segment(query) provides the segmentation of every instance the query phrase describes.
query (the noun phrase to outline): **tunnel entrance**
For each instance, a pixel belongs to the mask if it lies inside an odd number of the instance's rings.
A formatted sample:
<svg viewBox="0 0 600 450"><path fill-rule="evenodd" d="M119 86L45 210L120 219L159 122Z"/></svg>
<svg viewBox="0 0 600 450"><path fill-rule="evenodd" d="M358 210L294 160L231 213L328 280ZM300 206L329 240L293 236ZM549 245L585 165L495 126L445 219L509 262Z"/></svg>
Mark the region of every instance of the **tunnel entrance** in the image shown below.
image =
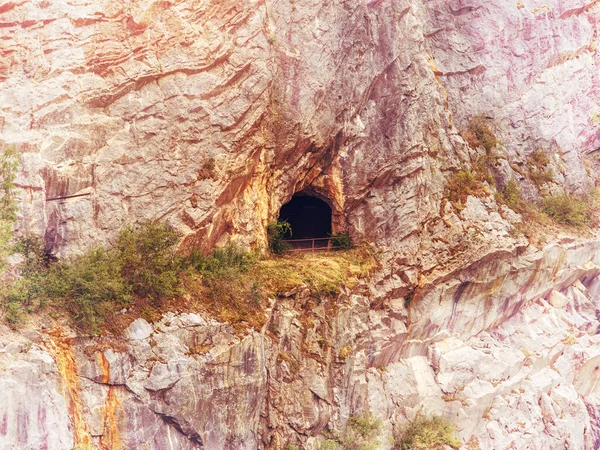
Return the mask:
<svg viewBox="0 0 600 450"><path fill-rule="evenodd" d="M304 246L327 247L328 243L327 239L318 240L314 242L293 242L299 239L312 239L327 238L331 235L332 227L332 211L330 206L324 201L318 198L301 192L294 195L290 201L281 207L279 218L280 221L286 221L291 225L292 231L290 242L294 248L303 248Z"/></svg>

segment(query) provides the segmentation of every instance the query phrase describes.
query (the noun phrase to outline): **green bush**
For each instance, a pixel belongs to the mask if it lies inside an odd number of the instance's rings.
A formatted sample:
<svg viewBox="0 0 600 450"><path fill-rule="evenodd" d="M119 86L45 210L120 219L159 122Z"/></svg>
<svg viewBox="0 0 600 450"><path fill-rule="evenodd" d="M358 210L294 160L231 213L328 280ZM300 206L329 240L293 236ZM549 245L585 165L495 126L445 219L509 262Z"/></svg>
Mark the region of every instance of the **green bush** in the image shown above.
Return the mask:
<svg viewBox="0 0 600 450"><path fill-rule="evenodd" d="M180 234L176 232L168 225L150 221L136 226L126 226L121 230L116 247L117 255L123 276L128 282L135 295L153 300L158 300L164 297L171 297L180 294L178 274L178 269L175 259L176 245L180 238Z"/></svg>
<svg viewBox="0 0 600 450"><path fill-rule="evenodd" d="M481 146L485 148L487 154L497 145L502 143L496 136L490 127L488 121L485 117L480 115L473 118L470 122L466 131L461 134L465 140L473 149Z"/></svg>
<svg viewBox="0 0 600 450"><path fill-rule="evenodd" d="M402 450L428 450L434 448L439 445L448 445L454 448L460 448L461 442L455 435L455 426L436 416L429 418L419 415L401 431L396 441L396 447Z"/></svg>
<svg viewBox="0 0 600 450"><path fill-rule="evenodd" d="M320 444L319 449L320 450L343 450L340 443L337 440L333 439L326 439Z"/></svg>
<svg viewBox="0 0 600 450"><path fill-rule="evenodd" d="M24 259L20 267L21 275L26 278L33 276L48 268L54 258L49 253L44 250L44 243L39 237L25 237L17 240L14 250L22 255Z"/></svg>
<svg viewBox="0 0 600 450"><path fill-rule="evenodd" d="M345 428L341 435L323 441L319 450L376 450L381 444L378 438L382 429L382 425L381 421L375 418L369 413L358 416L354 416L349 418Z"/></svg>
<svg viewBox="0 0 600 450"><path fill-rule="evenodd" d="M5 271L7 267L5 258L13 252L11 241L13 237L13 227L16 216L17 209L14 197L14 182L19 160L19 155L14 147L3 148L0 154L0 273ZM13 327L17 327L21 322L26 311L20 302L8 298L8 293L13 290L12 286L2 283L0 290L2 298L0 302L0 306L4 313L5 320Z"/></svg>
<svg viewBox="0 0 600 450"><path fill-rule="evenodd" d="M590 207L589 201L583 198L567 194L561 194L547 197L543 200L542 209L546 214L561 224L579 227L583 225L589 221L590 217L589 213Z"/></svg>
<svg viewBox="0 0 600 450"><path fill-rule="evenodd" d="M99 333L104 322L104 317L119 308L131 306L132 294L132 284L123 276L121 264L115 253L98 248L89 251L83 255L65 260L52 265L39 280L36 290L41 291L48 301L55 307L62 306L70 315L75 325L80 328L94 334Z"/></svg>
<svg viewBox="0 0 600 450"><path fill-rule="evenodd" d="M16 301L11 301L6 304L5 315L5 319L8 324L13 328L17 328L23 321L26 311L20 303Z"/></svg>
<svg viewBox="0 0 600 450"><path fill-rule="evenodd" d="M0 220L4 221L15 222L17 209L14 197L14 181L16 177L16 173L18 168L19 158L19 154L14 147L4 148L0 155Z"/></svg>
<svg viewBox="0 0 600 450"><path fill-rule="evenodd" d="M330 237L331 246L337 249L350 249L354 247L351 238L348 233L333 233Z"/></svg>
<svg viewBox="0 0 600 450"><path fill-rule="evenodd" d="M368 450L378 448L380 443L378 437L382 428L382 422L374 417L369 413L358 416L350 417L347 423L346 431L341 440L344 449L351 450Z"/></svg>
<svg viewBox="0 0 600 450"><path fill-rule="evenodd" d="M8 304L30 307L34 298L39 300L41 306L48 303L54 308L59 308L69 313L75 326L85 331L95 334L100 332L105 318L119 309L132 306L135 296L147 298L155 302L180 293L179 269L175 260L175 247L180 235L167 225L149 222L136 226L127 226L121 231L116 245L112 249L97 248L80 255L52 263L51 258L43 250L41 240L25 239L18 242L17 249L25 256L21 268L22 279L18 280L4 295ZM17 306L11 306L15 312Z"/></svg>
<svg viewBox="0 0 600 450"><path fill-rule="evenodd" d="M10 243L13 236L13 225L16 218L17 209L14 197L14 183L19 161L19 155L14 147L9 147L3 149L0 153L0 271L4 271L7 268L5 259L12 251Z"/></svg>
<svg viewBox="0 0 600 450"><path fill-rule="evenodd" d="M449 179L445 191L445 197L456 205L464 205L469 195L478 196L486 195L487 191L482 182L475 174L468 170L461 170L461 171L453 173Z"/></svg>
<svg viewBox="0 0 600 450"><path fill-rule="evenodd" d="M529 177L532 181L539 189L544 183L552 182L554 173L549 156L545 149L537 149L528 156L527 161L528 161Z"/></svg>
<svg viewBox="0 0 600 450"><path fill-rule="evenodd" d="M280 255L291 249L291 245L285 241L286 237L291 237L292 233L291 225L286 221L272 221L267 226L268 248L272 253Z"/></svg>
<svg viewBox="0 0 600 450"><path fill-rule="evenodd" d="M210 255L206 256L199 252L194 252L187 258L183 262L184 266L190 267L199 272L217 274L227 270L231 270L244 272L248 270L255 260L255 256L243 248L231 244L222 248L214 250Z"/></svg>
<svg viewBox="0 0 600 450"><path fill-rule="evenodd" d="M504 204L517 213L522 213L528 211L531 206L524 198L520 187L517 181L511 178L506 184L504 188L497 194L496 199L499 202Z"/></svg>

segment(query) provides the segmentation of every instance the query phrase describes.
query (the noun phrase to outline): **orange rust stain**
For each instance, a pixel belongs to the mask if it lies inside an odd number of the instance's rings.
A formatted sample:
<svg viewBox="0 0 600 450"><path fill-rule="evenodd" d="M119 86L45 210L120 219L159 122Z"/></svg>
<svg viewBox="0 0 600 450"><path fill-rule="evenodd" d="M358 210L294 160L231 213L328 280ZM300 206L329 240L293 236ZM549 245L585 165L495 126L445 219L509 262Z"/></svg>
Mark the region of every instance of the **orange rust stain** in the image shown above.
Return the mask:
<svg viewBox="0 0 600 450"><path fill-rule="evenodd" d="M73 426L73 435L75 444L87 448L91 448L91 437L86 423L83 417L82 406L79 396L78 381L78 373L69 338L63 335L61 329L55 329L50 334L52 339L46 344L48 351L53 355L62 378L64 393L65 398L67 402L69 415Z"/></svg>
<svg viewBox="0 0 600 450"><path fill-rule="evenodd" d="M449 114L449 120L451 126L452 124L452 117L449 110L449 101L448 94L440 79L438 75L441 73L436 64L432 56L427 54L426 55L427 59L430 66L433 72L434 78L438 84L445 99L445 109Z"/></svg>
<svg viewBox="0 0 600 450"><path fill-rule="evenodd" d="M102 371L102 375L101 382L107 385L110 379L110 364L103 352L97 352L98 358L98 362Z"/></svg>
<svg viewBox="0 0 600 450"><path fill-rule="evenodd" d="M106 400L102 410L104 425L103 434L100 439L100 450L118 450L122 449L119 429L119 425L124 419L124 412L117 395L115 386L109 386Z"/></svg>
<svg viewBox="0 0 600 450"><path fill-rule="evenodd" d="M121 450L121 442L119 430L119 425L124 418L123 409L119 400L114 386L109 386L107 395L104 406L102 407L103 427L103 433L100 439L100 450ZM98 363L102 372L101 383L108 384L110 380L110 363L103 352L97 352Z"/></svg>

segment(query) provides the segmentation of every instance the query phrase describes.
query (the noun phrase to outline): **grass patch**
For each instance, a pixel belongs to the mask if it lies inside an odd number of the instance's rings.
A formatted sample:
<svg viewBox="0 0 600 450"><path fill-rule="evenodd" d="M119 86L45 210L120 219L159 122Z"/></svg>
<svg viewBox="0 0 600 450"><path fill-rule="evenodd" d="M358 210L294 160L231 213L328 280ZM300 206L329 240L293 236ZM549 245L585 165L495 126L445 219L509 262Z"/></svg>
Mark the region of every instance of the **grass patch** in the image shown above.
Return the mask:
<svg viewBox="0 0 600 450"><path fill-rule="evenodd" d="M517 213L528 213L532 211L533 205L524 198L520 187L517 181L511 178L506 184L504 188L496 194L496 200L497 202L505 205Z"/></svg>
<svg viewBox="0 0 600 450"><path fill-rule="evenodd" d="M343 287L351 288L357 284L359 279L367 277L378 265L370 249L362 247L346 251L311 254L295 254L274 258L260 259L246 252L243 264L234 264L215 270L190 271L186 274L184 284L192 300L199 308L207 310L211 315L235 325L247 325L259 330L264 324L266 318L264 312L268 298L280 296L302 286L307 286L311 291L312 296L319 301L338 295Z"/></svg>
<svg viewBox="0 0 600 450"><path fill-rule="evenodd" d="M551 162L546 150L542 149L538 149L531 153L527 158L527 164L529 172L529 177L535 186L540 189L543 184L552 182L554 173Z"/></svg>
<svg viewBox="0 0 600 450"><path fill-rule="evenodd" d="M499 144L501 145L502 143L491 129L487 119L481 115L475 117L470 121L466 130L461 133L464 140L473 148L483 147L488 154Z"/></svg>
<svg viewBox="0 0 600 450"><path fill-rule="evenodd" d="M456 206L459 210L463 208L468 196L470 195L477 196L485 196L489 193L482 180L474 173L468 170L461 170L461 171L453 173L449 179L445 189L445 197Z"/></svg>
<svg viewBox="0 0 600 450"><path fill-rule="evenodd" d="M439 417L436 416L429 418L419 415L409 424L403 428L396 440L396 448L402 450L428 450L444 444L456 449L461 446L461 441L455 435L455 426Z"/></svg>
<svg viewBox="0 0 600 450"><path fill-rule="evenodd" d="M542 211L557 222L564 225L580 227L590 222L591 218L592 200L586 197L580 197L568 194L558 194L560 195L549 196L544 199L542 205Z"/></svg>
<svg viewBox="0 0 600 450"><path fill-rule="evenodd" d="M370 247L358 247L347 251L297 254L282 258L266 259L257 262L250 272L250 276L256 280L273 295L278 295L289 291L298 286L307 285L315 296L330 296L337 295L343 286L351 288L356 285L361 278L366 278L378 266Z"/></svg>
<svg viewBox="0 0 600 450"><path fill-rule="evenodd" d="M320 450L374 450L380 448L381 443L378 439L382 429L382 424L380 420L375 418L369 413L357 416L350 417L344 430L339 436L324 440L320 446Z"/></svg>

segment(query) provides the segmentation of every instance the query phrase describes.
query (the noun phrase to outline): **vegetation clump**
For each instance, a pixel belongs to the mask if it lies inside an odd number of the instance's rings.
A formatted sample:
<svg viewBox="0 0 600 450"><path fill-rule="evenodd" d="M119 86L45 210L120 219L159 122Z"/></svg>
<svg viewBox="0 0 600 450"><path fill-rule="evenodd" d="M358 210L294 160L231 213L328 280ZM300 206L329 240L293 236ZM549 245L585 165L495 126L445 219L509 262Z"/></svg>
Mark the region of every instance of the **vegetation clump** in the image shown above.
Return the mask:
<svg viewBox="0 0 600 450"><path fill-rule="evenodd" d="M5 258L13 252L11 242L13 235L13 228L17 210L14 195L14 182L19 161L18 153L14 147L5 147L0 153L0 272L4 272L7 267ZM15 326L21 322L22 318L26 311L20 303L6 298L1 306L4 313L5 319L10 325ZM11 288L3 281L0 288L4 292Z"/></svg>
<svg viewBox="0 0 600 450"><path fill-rule="evenodd" d="M511 179L506 184L503 189L498 192L496 196L496 200L518 213L526 213L530 211L532 206L523 196L522 191L518 183L515 179Z"/></svg>
<svg viewBox="0 0 600 450"><path fill-rule="evenodd" d="M272 221L267 226L267 231L268 245L269 249L273 254L280 255L291 249L291 245L285 240L287 237L291 237L292 233L291 225L286 221Z"/></svg>
<svg viewBox="0 0 600 450"><path fill-rule="evenodd" d="M187 291L194 299L202 299L202 308L206 308L220 319L235 324L247 324L256 328L261 328L265 320L264 307L269 297L286 295L299 287L308 287L314 300L320 301L337 295L343 287L351 288L362 278L367 277L377 264L371 251L363 247L341 252L296 254L274 258L260 258L242 249L234 247L226 252L241 253L235 258L225 258L228 263L221 269L219 263L210 262L195 266L183 279ZM212 259L215 255L214 251L208 258ZM219 249L216 254L222 254Z"/></svg>
<svg viewBox="0 0 600 450"><path fill-rule="evenodd" d="M216 176L216 160L212 157L204 161L202 166L198 172L198 178L201 180L210 179L214 179Z"/></svg>
<svg viewBox="0 0 600 450"><path fill-rule="evenodd" d="M110 325L141 316L149 320L157 319L166 308L170 310L202 310L234 325L243 323L261 328L265 320L264 307L269 296L283 294L301 286L308 286L315 298L320 299L337 295L343 286L352 287L358 279L369 274L376 263L371 252L363 247L345 252L261 259L257 255L235 245L229 245L207 254L193 252L188 256L176 256L175 249L180 235L167 225L149 222L141 225L124 227L114 247L92 249L84 254L55 262L44 252L40 242L35 240L22 240L19 249L25 260L20 267L22 276L3 294L4 316L6 321L16 327L26 313L48 305L54 311L68 312L74 326L85 332L97 334Z"/></svg>
<svg viewBox="0 0 600 450"><path fill-rule="evenodd" d="M480 115L473 118L470 122L466 130L461 133L466 142L473 148L483 147L488 155L497 145L502 143L491 129L488 122L484 116Z"/></svg>
<svg viewBox="0 0 600 450"><path fill-rule="evenodd" d="M543 212L560 224L580 227L589 222L590 220L591 201L585 198L564 193L556 195L545 197L542 203L542 208Z"/></svg>
<svg viewBox="0 0 600 450"><path fill-rule="evenodd" d="M354 247L352 240L348 233L339 232L331 234L330 239L331 246L335 249L339 250L341 249L346 250L350 249Z"/></svg>
<svg viewBox="0 0 600 450"><path fill-rule="evenodd" d="M529 173L529 177L539 190L543 184L552 182L554 173L549 156L544 149L538 149L531 153L527 158Z"/></svg>
<svg viewBox="0 0 600 450"><path fill-rule="evenodd" d="M472 172L468 170L461 170L461 171L453 173L449 179L445 191L445 197L461 210L469 195L478 196L488 195L488 191L479 178Z"/></svg>
<svg viewBox="0 0 600 450"><path fill-rule="evenodd" d="M14 195L14 182L19 162L19 157L18 153L14 147L5 147L0 154L0 270L6 270L5 257L11 253L11 249L10 242L12 238L12 232L17 210Z"/></svg>
<svg viewBox="0 0 600 450"><path fill-rule="evenodd" d="M6 320L13 325L17 324L17 311L31 310L48 305L56 309L68 312L75 326L93 334L99 333L106 318L119 309L132 307L136 298L145 298L151 302L158 303L168 297L178 296L181 292L175 250L180 235L167 225L150 221L140 225L125 227L121 232L115 246L109 249L98 247L80 255L53 262L44 251L39 240L25 239L20 241L16 249L25 257L20 267L22 278L14 283L5 295L5 301L10 307Z"/></svg>
<svg viewBox="0 0 600 450"><path fill-rule="evenodd" d="M158 300L165 297L175 296L180 293L179 287L178 270L175 260L176 254L176 246L181 236L169 225L153 221L149 221L142 224L125 226L120 232L116 247L113 251L108 251L107 258L113 259L121 274L127 281L133 294L153 300Z"/></svg>
<svg viewBox="0 0 600 450"><path fill-rule="evenodd" d="M465 169L453 173L448 181L445 192L445 196L456 207L461 210L469 195L478 196L485 196L489 194L489 191L485 184L494 185L494 167L497 163L499 157L497 153L496 146L502 144L491 129L485 117L481 116L477 116L471 120L466 130L461 133L466 142L474 149L483 148L486 152L479 156L472 161L471 170Z"/></svg>
<svg viewBox="0 0 600 450"><path fill-rule="evenodd" d="M396 440L396 448L400 450L428 450L444 444L456 449L461 446L461 442L455 435L455 429L454 425L437 416L428 418L419 414L414 420L401 430Z"/></svg>
<svg viewBox="0 0 600 450"><path fill-rule="evenodd" d="M119 308L128 308L131 304L133 289L121 271L122 267L115 253L100 248L96 248L80 256L64 260L52 265L44 272L35 276L26 287L37 293L44 303L48 303L56 309L62 308L68 312L76 326L93 334L99 334L104 323L104 317L110 314ZM32 295L25 290L22 294Z"/></svg>
<svg viewBox="0 0 600 450"><path fill-rule="evenodd" d="M358 416L350 417L343 432L337 436L326 440L320 445L320 450L374 450L380 447L381 443L378 439L382 429L382 422L374 417L369 413Z"/></svg>
<svg viewBox="0 0 600 450"><path fill-rule="evenodd" d="M215 250L208 255L204 255L200 252L195 252L183 263L186 268L186 273L183 277L186 290L194 299L204 299L204 306L221 319L234 324L244 322L257 326L264 321L264 314L262 310L263 302L266 298L265 292L257 281L249 272L256 265L257 257L248 251L235 245L229 245Z"/></svg>
<svg viewBox="0 0 600 450"><path fill-rule="evenodd" d="M198 251L193 252L189 257L183 260L183 264L188 268L192 268L196 271L206 275L210 274L215 275L222 274L227 271L246 272L255 261L256 257L246 250L232 244L230 244L222 248L216 249L207 256Z"/></svg>

